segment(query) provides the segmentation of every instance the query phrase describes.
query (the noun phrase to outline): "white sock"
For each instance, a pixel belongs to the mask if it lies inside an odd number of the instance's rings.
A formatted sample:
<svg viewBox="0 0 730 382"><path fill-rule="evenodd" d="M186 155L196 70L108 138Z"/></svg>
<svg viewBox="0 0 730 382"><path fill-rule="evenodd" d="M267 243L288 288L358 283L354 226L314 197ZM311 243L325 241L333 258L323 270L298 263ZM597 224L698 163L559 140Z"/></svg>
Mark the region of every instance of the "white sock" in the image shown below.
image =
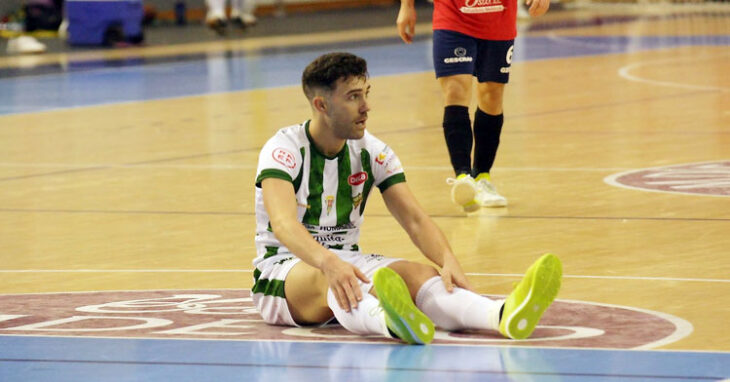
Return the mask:
<svg viewBox="0 0 730 382"><path fill-rule="evenodd" d="M440 276L435 276L424 283L419 290L416 297L416 305L439 327L448 331L464 329L486 329L499 330L499 313L504 301L492 300L463 288L455 287L452 293L448 293Z"/></svg>
<svg viewBox="0 0 730 382"><path fill-rule="evenodd" d="M339 306L333 292L328 289L327 301L330 308L341 325L350 332L361 335L371 335L373 334L391 337L386 324L384 313L377 298L368 293L363 293L363 299L358 303L358 307L347 312Z"/></svg>

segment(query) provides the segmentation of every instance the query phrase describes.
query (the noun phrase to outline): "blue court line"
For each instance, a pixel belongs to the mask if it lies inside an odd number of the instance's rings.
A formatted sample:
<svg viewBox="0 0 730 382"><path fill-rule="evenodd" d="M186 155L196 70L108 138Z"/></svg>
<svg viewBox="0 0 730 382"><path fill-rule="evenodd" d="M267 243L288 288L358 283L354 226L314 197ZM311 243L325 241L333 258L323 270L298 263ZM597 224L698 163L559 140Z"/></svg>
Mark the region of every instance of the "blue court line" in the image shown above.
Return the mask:
<svg viewBox="0 0 730 382"><path fill-rule="evenodd" d="M380 76L432 71L431 39L407 45L389 39L381 44L363 43L345 43L313 46L308 48L296 47L294 51L278 50L266 53L244 53L239 55L223 56L217 54L198 60L147 65L137 65L130 61L131 66L119 66L119 62L109 62L110 67L32 76L0 78L0 115L37 112L98 105L155 100L256 89L298 85L302 69L313 59L325 51L343 50L350 51L367 59L371 76ZM684 36L610 37L521 37L517 39L513 62L622 53L687 46L730 46L730 36Z"/></svg>
<svg viewBox="0 0 730 382"><path fill-rule="evenodd" d="M700 381L719 380L730 376L730 353L661 351L638 351L476 346L410 346L398 344L374 344L321 342L203 341L189 340L0 336L0 381L76 381L89 379L111 381L144 380L205 381L239 380L252 381L354 381L363 380L386 381L403 381L416 380L420 382L452 380L467 381L531 381L535 379L553 381Z"/></svg>

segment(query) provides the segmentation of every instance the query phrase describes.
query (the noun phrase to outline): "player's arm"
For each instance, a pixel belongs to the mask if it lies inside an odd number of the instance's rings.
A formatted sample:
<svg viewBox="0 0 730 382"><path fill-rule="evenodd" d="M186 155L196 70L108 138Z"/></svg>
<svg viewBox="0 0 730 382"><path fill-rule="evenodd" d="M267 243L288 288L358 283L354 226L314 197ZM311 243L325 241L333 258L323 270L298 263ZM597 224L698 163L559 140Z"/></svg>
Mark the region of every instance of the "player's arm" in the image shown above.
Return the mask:
<svg viewBox="0 0 730 382"><path fill-rule="evenodd" d="M355 307L362 298L362 293L359 287L358 278L364 282L370 282L367 278L359 269L340 259L337 255L323 247L311 236L309 232L299 221L297 217L297 206L295 192L291 182L277 178L265 178L261 182L264 204L269 217L272 230L279 241L304 262L322 271L327 278L330 287L333 291L340 306L347 311Z"/></svg>
<svg viewBox="0 0 730 382"><path fill-rule="evenodd" d="M413 242L427 258L442 268L441 275L447 290L451 291L454 284L467 289L472 289L461 268L445 236L441 230L422 208L406 183L402 182L388 187L382 194L387 208L409 235Z"/></svg>
<svg viewBox="0 0 730 382"><path fill-rule="evenodd" d="M401 0L401 4L397 19L397 27L399 35L405 43L411 43L415 32L416 16L416 12L414 4L414 0Z"/></svg>

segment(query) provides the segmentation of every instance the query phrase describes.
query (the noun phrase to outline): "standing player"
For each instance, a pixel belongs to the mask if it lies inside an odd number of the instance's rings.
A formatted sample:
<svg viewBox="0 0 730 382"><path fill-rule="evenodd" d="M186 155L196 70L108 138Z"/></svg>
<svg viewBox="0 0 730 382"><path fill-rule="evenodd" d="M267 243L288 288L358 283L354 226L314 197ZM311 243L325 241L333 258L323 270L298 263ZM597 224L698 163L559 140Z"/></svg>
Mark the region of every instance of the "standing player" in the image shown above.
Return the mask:
<svg viewBox="0 0 730 382"><path fill-rule="evenodd" d="M365 130L370 109L367 99L370 87L365 59L347 53L330 53L317 58L304 69L302 84L313 114L312 119L280 130L265 144L260 152L256 180L256 216L257 222L253 301L266 323L278 325L321 325L335 317L344 328L356 334L395 337L412 344L428 344L434 336L434 323L445 330L474 329L493 329L510 338L526 338L532 333L542 314L555 297L560 286L562 270L560 261L553 255L544 255L529 269L521 282L504 302L491 300L473 292L443 233L418 204L406 183L402 165L393 150ZM442 269L440 273L431 265L360 252L358 243L365 205L374 187L379 189L388 209L426 258Z"/></svg>
<svg viewBox="0 0 730 382"><path fill-rule="evenodd" d="M473 212L482 207L498 207L507 205L507 199L499 194L491 182L490 172L497 153L503 122L503 98L504 86L508 82L514 41L516 34L517 0L435 0L433 15L433 57L436 76L441 86L445 105L443 123L445 139L456 178L447 180L452 186L452 200L467 212ZM398 32L405 43L412 43L416 18L414 0L402 0L397 20ZM550 0L527 0L530 16L540 16L548 10ZM473 133L468 109L472 93L472 76L477 78L477 108L474 118ZM472 144L474 148L473 165L471 160Z"/></svg>

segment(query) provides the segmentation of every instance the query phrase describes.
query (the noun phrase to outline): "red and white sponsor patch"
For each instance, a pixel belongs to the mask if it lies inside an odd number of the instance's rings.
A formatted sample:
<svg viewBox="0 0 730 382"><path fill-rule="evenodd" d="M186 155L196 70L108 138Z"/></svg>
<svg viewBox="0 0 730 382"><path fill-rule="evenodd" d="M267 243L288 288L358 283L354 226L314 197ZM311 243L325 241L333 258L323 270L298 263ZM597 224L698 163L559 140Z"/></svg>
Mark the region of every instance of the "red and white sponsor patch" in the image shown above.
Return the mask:
<svg viewBox="0 0 730 382"><path fill-rule="evenodd" d="M354 174L353 174L348 177L348 183L353 186L356 186L361 184L365 182L368 178L368 176L366 172L359 172Z"/></svg>
<svg viewBox="0 0 730 382"><path fill-rule="evenodd" d="M73 292L65 293L0 295L0 335L72 336L90 336L150 338L252 340L284 340L392 343L397 340L374 336L365 337L354 335L338 325L300 328L268 325L263 322L252 301L249 289L235 290L178 290ZM647 349L665 345L679 340L692 333L692 325L680 318L664 313L628 307L587 302L557 300L547 310L535 332L529 339L520 341L505 339L497 331L475 330L455 332L437 331L434 344L511 345L525 345L532 344L541 346L626 349L637 348Z"/></svg>
<svg viewBox="0 0 730 382"><path fill-rule="evenodd" d="M296 167L296 157L289 151L283 148L276 148L272 154L273 159L287 167L292 169Z"/></svg>
<svg viewBox="0 0 730 382"><path fill-rule="evenodd" d="M633 170L615 174L607 177L603 180L610 185L626 188L658 192L676 193L697 195L720 196L730 197L730 161L721 161L676 165Z"/></svg>

